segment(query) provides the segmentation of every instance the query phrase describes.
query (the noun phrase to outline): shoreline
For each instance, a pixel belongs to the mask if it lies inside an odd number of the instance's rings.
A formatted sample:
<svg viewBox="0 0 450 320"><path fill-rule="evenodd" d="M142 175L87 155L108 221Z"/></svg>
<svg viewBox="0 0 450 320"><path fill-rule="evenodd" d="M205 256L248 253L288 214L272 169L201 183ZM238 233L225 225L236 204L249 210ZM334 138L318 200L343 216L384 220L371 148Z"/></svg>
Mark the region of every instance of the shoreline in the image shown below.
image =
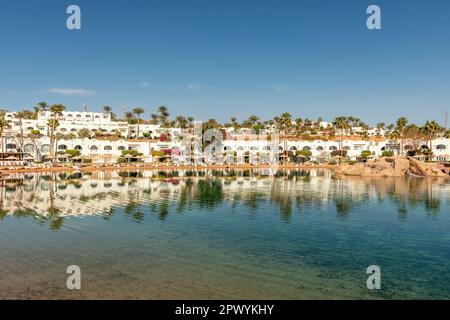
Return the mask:
<svg viewBox="0 0 450 320"><path fill-rule="evenodd" d="M273 167L270 165L251 165L247 164L239 165L206 165L202 166L182 165L178 166L174 165L161 165L157 166L153 164L151 165L142 165L138 166L134 165L116 166L88 166L80 168L76 168L69 166L42 168L26 168L3 170L5 169L0 169L0 178L7 178L8 174L19 173L37 173L60 172L71 172L75 171L80 172L89 172L87 173L106 171L119 171L142 170L166 171L179 170L193 170L197 171L206 170L214 170L233 169L240 170L263 169L269 169ZM337 169L339 165L321 164L317 165L309 164L280 164L275 168L280 169Z"/></svg>

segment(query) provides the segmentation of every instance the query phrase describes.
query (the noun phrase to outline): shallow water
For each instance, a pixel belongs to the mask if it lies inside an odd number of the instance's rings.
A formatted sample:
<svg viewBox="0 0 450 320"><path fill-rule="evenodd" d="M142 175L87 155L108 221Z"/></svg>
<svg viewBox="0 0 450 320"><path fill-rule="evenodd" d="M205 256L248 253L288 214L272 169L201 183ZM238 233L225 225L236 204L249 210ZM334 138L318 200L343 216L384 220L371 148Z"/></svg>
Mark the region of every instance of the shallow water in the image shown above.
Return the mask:
<svg viewBox="0 0 450 320"><path fill-rule="evenodd" d="M263 172L255 171L154 172L103 172L91 174L31 174L14 176L0 184L0 298L69 299L97 298L154 299L340 299L450 299L450 182L443 180L411 179L334 179L330 171L283 171L272 177L263 176ZM66 267L78 264L82 273L82 290L71 291L66 288ZM366 268L371 265L380 265L382 290L372 291L366 288Z"/></svg>

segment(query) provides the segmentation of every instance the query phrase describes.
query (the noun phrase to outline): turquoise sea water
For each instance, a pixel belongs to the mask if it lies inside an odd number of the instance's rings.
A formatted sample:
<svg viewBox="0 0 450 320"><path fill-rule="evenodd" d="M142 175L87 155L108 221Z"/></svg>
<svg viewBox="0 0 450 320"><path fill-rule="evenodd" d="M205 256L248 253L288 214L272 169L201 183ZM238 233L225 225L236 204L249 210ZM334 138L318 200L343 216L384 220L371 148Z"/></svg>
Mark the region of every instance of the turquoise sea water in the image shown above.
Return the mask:
<svg viewBox="0 0 450 320"><path fill-rule="evenodd" d="M274 178L255 171L155 172L105 172L90 174L33 174L12 176L0 184L0 298L69 299L101 298L106 299L401 299L450 299L450 181L418 179L335 179L331 171L279 171ZM66 288L66 267L78 264L82 273L82 290L71 291ZM371 291L366 288L367 268L370 264L381 267L381 290Z"/></svg>

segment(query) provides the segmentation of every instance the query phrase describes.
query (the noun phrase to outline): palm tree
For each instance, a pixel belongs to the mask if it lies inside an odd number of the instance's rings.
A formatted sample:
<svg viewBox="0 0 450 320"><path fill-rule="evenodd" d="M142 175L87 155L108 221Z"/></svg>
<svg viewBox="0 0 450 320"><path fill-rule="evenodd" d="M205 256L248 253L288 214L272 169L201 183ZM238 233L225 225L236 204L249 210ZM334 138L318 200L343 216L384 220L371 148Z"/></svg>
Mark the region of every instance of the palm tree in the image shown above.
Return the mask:
<svg viewBox="0 0 450 320"><path fill-rule="evenodd" d="M140 138L139 137L140 131L140 119L141 114L145 113L145 110L142 108L138 107L133 109L132 112L137 115L138 120L137 125L137 132L136 139Z"/></svg>
<svg viewBox="0 0 450 320"><path fill-rule="evenodd" d="M400 141L401 141L400 148L401 155L403 155L404 134L404 130L408 122L408 121L405 117L401 117L397 120L396 125L397 123L396 129L399 133Z"/></svg>
<svg viewBox="0 0 450 320"><path fill-rule="evenodd" d="M333 123L334 127L340 131L340 133L345 135L347 130L350 129L350 121L353 120L353 117L349 117L349 118L342 116L338 116L340 117L336 117L334 122Z"/></svg>
<svg viewBox="0 0 450 320"><path fill-rule="evenodd" d="M90 130L86 128L83 128L78 131L78 137L81 139L90 138L91 136L91 132Z"/></svg>
<svg viewBox="0 0 450 320"><path fill-rule="evenodd" d="M300 136L302 134L303 128L303 119L301 118L296 118L295 121L295 129L297 136Z"/></svg>
<svg viewBox="0 0 450 320"><path fill-rule="evenodd" d="M424 133L428 139L430 144L430 149L432 152L432 140L436 138L437 137L439 133L443 132L445 130L434 120L432 121L427 121L422 129Z"/></svg>
<svg viewBox="0 0 450 320"><path fill-rule="evenodd" d="M22 152L24 143L24 139L23 124L23 119L26 118L26 111L20 111L16 113L16 116L19 121L20 132L19 137L20 152Z"/></svg>
<svg viewBox="0 0 450 320"><path fill-rule="evenodd" d="M163 127L167 127L168 125L168 119L170 115L166 106L161 106L158 109L159 114L160 112L160 120L161 124Z"/></svg>
<svg viewBox="0 0 450 320"><path fill-rule="evenodd" d="M157 125L159 122L159 116L156 114L153 113L149 116L151 116L150 123L154 125Z"/></svg>
<svg viewBox="0 0 450 320"><path fill-rule="evenodd" d="M50 107L51 117L48 122L47 124L50 128L50 136L51 154L54 158L56 152L55 151L55 141L56 143L55 131L56 129L59 125L57 118L62 115L66 107L64 105L60 104L55 104Z"/></svg>
<svg viewBox="0 0 450 320"><path fill-rule="evenodd" d="M47 123L47 124L50 129L50 140L51 152L51 156L55 156L54 148L55 140L56 142L55 131L56 129L59 125L59 121L55 118L50 118Z"/></svg>
<svg viewBox="0 0 450 320"><path fill-rule="evenodd" d="M132 112L125 112L124 116L126 119L128 124L130 124L132 119L134 118L132 117L134 117ZM128 126L129 130L128 128L127 139L130 139L130 126Z"/></svg>
<svg viewBox="0 0 450 320"><path fill-rule="evenodd" d="M9 126L8 122L6 120L3 115L0 115L0 152L3 152L3 135L4 129L8 128Z"/></svg>
<svg viewBox="0 0 450 320"><path fill-rule="evenodd" d="M283 113L280 117L280 123L283 134L285 135L289 134L290 131L292 126L292 118L291 114L287 113Z"/></svg>
<svg viewBox="0 0 450 320"><path fill-rule="evenodd" d="M176 121L179 127L183 129L185 129L188 123L188 119L187 121L186 117L182 116L177 116L176 119Z"/></svg>
<svg viewBox="0 0 450 320"><path fill-rule="evenodd" d="M233 116L230 120L231 120L231 124L235 132L236 131L239 129L239 124L237 120L237 117Z"/></svg>
<svg viewBox="0 0 450 320"><path fill-rule="evenodd" d="M188 116L187 119L189 123L189 127L192 127L193 125L194 117L190 116Z"/></svg>
<svg viewBox="0 0 450 320"><path fill-rule="evenodd" d="M112 111L112 107L111 107L107 105L106 104L103 108L103 110L106 114L110 115Z"/></svg>

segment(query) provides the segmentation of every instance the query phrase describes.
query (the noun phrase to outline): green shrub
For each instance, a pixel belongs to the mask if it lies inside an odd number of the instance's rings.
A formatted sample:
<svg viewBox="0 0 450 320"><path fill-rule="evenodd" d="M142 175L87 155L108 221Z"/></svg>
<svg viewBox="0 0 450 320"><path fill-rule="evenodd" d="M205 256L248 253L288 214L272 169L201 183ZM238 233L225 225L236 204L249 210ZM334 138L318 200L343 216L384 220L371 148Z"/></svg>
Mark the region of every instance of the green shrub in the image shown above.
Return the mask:
<svg viewBox="0 0 450 320"><path fill-rule="evenodd" d="M301 156L310 157L312 154L313 153L309 150L297 150L296 152L296 156Z"/></svg>
<svg viewBox="0 0 450 320"><path fill-rule="evenodd" d="M81 150L77 150L67 149L69 150L65 150L65 153L71 157L79 156L81 154L80 151Z"/></svg>
<svg viewBox="0 0 450 320"><path fill-rule="evenodd" d="M390 157L394 156L394 152L390 150L386 151L383 151L382 154L383 157Z"/></svg>
<svg viewBox="0 0 450 320"><path fill-rule="evenodd" d="M372 155L371 151L367 150L365 150L361 152L361 157L366 158L370 157Z"/></svg>

